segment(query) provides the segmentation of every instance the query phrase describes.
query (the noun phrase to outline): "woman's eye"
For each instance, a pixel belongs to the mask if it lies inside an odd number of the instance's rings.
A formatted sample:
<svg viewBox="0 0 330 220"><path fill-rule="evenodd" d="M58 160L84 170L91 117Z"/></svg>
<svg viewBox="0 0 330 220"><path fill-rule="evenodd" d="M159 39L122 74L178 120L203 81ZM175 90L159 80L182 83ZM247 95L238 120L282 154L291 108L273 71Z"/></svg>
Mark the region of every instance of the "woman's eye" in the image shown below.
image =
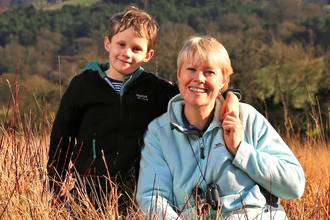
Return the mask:
<svg viewBox="0 0 330 220"><path fill-rule="evenodd" d="M195 71L195 68L186 68L190 71Z"/></svg>
<svg viewBox="0 0 330 220"><path fill-rule="evenodd" d="M209 75L214 75L216 73L213 71L206 71L206 74Z"/></svg>

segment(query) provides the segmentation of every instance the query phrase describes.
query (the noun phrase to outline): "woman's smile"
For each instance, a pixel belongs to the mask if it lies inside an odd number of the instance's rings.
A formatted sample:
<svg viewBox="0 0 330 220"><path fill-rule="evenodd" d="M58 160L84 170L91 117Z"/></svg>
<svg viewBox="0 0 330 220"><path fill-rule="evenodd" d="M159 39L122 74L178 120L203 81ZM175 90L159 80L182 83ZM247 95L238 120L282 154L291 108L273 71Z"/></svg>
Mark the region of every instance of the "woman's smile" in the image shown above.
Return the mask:
<svg viewBox="0 0 330 220"><path fill-rule="evenodd" d="M193 87L189 87L189 90L196 93L207 93L207 91L208 90L199 88Z"/></svg>

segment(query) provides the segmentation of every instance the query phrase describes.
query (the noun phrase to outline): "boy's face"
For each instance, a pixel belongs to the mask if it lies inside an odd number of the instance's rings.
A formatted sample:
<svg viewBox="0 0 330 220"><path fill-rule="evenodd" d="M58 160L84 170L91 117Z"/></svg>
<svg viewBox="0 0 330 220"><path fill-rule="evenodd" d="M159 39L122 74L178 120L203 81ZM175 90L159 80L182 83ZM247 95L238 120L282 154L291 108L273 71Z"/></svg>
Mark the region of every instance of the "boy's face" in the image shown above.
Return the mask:
<svg viewBox="0 0 330 220"><path fill-rule="evenodd" d="M118 33L111 38L111 43L108 37L105 37L104 45L106 50L109 52L109 56L110 68L106 71L106 75L114 79L119 80L123 80L126 76L131 74L139 68L143 62L148 62L152 57L154 52L153 50L147 51L148 44L148 40L145 38L140 38L135 35L132 28L129 28L124 31Z"/></svg>
<svg viewBox="0 0 330 220"><path fill-rule="evenodd" d="M226 81L220 69L220 68L211 65L206 63L202 64L200 61L199 57L195 55L192 61L187 60L183 64L181 68L177 72L177 76L179 83L179 89L181 94L185 101L185 105L191 107L206 107L210 110L213 109L215 100L220 90Z"/></svg>

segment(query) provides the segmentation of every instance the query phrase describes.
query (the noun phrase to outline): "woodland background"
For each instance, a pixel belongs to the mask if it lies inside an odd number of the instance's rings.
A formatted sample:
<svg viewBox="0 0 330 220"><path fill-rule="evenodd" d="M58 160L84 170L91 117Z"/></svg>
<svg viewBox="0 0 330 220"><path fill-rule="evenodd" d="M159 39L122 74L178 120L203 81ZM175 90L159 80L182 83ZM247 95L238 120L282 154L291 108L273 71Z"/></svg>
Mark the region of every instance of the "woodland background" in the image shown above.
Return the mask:
<svg viewBox="0 0 330 220"><path fill-rule="evenodd" d="M151 61L143 66L147 71L151 71L162 77L176 82L176 58L184 40L191 35L210 35L219 40L228 50L234 70L229 87L241 89L243 96L242 101L250 104L267 117L272 124L280 131L293 133L299 136L313 135L308 127L310 121L315 119L310 113L316 109L319 115L320 132L326 137L330 136L329 122L330 114L330 0L160 0L105 0L88 2L80 0L66 2L35 0L0 0L0 123L4 123L11 91L18 65L17 87L20 92L13 97L23 97L20 113L35 116L35 121L42 120L43 116L42 106L46 106L48 114L55 114L61 97L72 78L90 61L107 62L109 57L103 47L103 41L108 31L108 21L113 14L120 12L127 6L133 4L146 11L156 19L160 28L154 56Z"/></svg>

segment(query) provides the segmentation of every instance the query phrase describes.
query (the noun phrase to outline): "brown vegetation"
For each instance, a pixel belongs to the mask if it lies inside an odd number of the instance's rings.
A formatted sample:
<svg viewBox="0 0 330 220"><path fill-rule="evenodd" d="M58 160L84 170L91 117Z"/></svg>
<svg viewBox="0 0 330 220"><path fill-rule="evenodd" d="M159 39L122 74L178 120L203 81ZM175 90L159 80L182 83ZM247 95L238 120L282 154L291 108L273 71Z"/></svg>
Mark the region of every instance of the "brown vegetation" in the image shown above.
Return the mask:
<svg viewBox="0 0 330 220"><path fill-rule="evenodd" d="M243 101L250 103L265 114L272 124L277 124L278 129L299 160L305 170L306 180L305 194L298 200L282 200L281 203L285 208L290 219L330 219L330 188L329 159L330 113L329 104L330 56L328 40L329 33L328 16L319 6L308 4L297 7L299 1L254 1L263 3L261 8L251 0L236 6L228 4L217 4L219 14L210 20L203 20L205 14L209 14L209 8L184 7L184 11L167 4L160 4L162 10L153 7L150 0L147 12L160 18L160 31L155 56L144 68L170 80L176 81L176 59L179 48L187 37L196 34L207 34L215 37L223 43L229 52L235 72L231 79L232 86L243 91ZM143 217L137 212L137 206L131 198L129 202L135 204L132 208L121 210L117 205L118 198L124 196L115 190L111 191L106 206L97 211L87 198L86 193L77 189L81 199L72 199L64 188L65 197L60 200L48 190L48 183L46 165L50 131L54 113L58 107L61 95L67 87L71 79L92 59L105 63L108 59L103 47L103 37L107 31L106 23L111 15L119 9L110 4L90 8L96 12L93 17L89 9L70 7L56 13L47 13L30 7L14 10L2 17L2 24L12 28L21 28L21 35L8 33L0 48L0 219L117 219L121 217L125 219L135 219ZM14 73L19 59L22 59L23 73L18 76ZM223 5L241 10L222 14ZM250 1L252 10L246 14L238 12L248 8L246 3ZM320 102L319 113L312 108L319 102L315 98L317 95ZM16 22L16 18L29 22L23 26L21 21ZM35 15L30 18L22 19L24 14ZM46 25L32 25L38 21L43 21ZM62 91L58 92L58 82L61 81ZM52 29L49 25L50 21L55 21ZM103 24L92 29L93 24ZM57 79L61 70L61 80ZM193 3L198 1L184 1ZM158 3L167 1L154 1Z"/></svg>
<svg viewBox="0 0 330 220"><path fill-rule="evenodd" d="M63 188L63 197L59 199L48 188L47 169L46 169L49 134L52 119L46 114L45 105L39 109L43 114L43 122L38 126L35 122L35 117L25 114L23 118L18 115L21 102L15 94L15 90L11 90L13 103L8 105L8 109L12 109L8 115L6 122L0 126L0 219L142 219L143 217L138 211L136 204L131 198L128 202L132 204L130 208L122 209L118 208L118 198L125 196L118 192L116 187L109 191L106 201L103 201L100 209L96 210L83 190L77 189L78 198L73 198L68 192L68 188ZM321 128L318 114L314 111L311 117L315 120L309 125L309 132L305 139L289 134L283 136L285 140L297 157L305 170L306 180L306 189L302 198L298 200L280 200L290 219L330 219L330 164L328 160L330 153L325 135Z"/></svg>
<svg viewBox="0 0 330 220"><path fill-rule="evenodd" d="M330 174L329 176L330 165L329 161L330 153L329 147L326 142L319 140L309 140L307 139L303 140L292 137L286 137L285 139L299 160L303 167L305 172L306 182L305 192L302 198L298 200L282 200L281 202L291 219L330 219Z"/></svg>

